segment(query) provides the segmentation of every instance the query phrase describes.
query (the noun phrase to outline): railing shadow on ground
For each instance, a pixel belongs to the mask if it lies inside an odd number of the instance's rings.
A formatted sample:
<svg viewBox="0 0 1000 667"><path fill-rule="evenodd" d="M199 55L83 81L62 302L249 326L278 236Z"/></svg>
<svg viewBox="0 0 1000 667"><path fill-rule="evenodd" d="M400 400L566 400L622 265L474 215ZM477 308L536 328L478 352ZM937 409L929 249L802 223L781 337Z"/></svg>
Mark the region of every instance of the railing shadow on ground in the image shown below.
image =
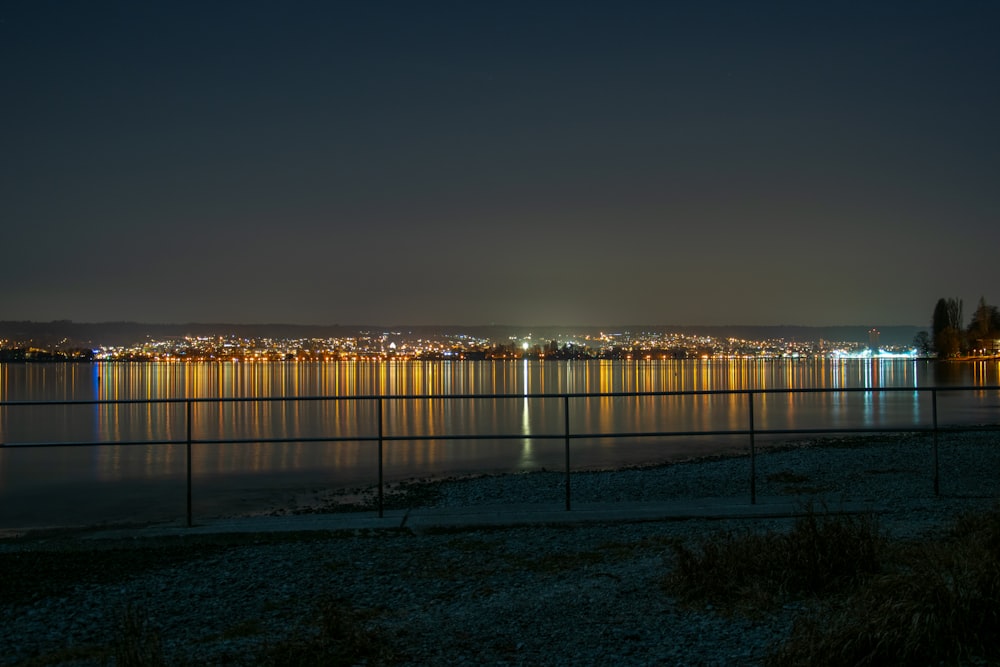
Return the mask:
<svg viewBox="0 0 1000 667"><path fill-rule="evenodd" d="M933 434L932 467L934 496L940 495L939 434L975 430L1000 431L1000 424L944 425L939 423L938 396L943 393L966 392L1000 392L1000 386L984 386L827 388L805 388L679 391L407 395L241 397L39 401L0 401L0 411L42 406L182 405L184 410L184 438L139 440L31 442L0 442L0 452L18 449L120 446L185 446L186 524L193 527L193 480L192 449L200 445L363 442L374 442L377 447L377 515L383 518L385 502L384 451L386 443L403 441L494 440L559 440L563 442L564 488L565 511L572 510L572 442L581 439L623 439L723 436L742 436L747 438L748 492L751 505L757 502L757 438L763 436L782 437L808 435L899 433ZM372 434L325 434L315 437L247 438L195 438L194 406L202 404L242 404L281 402L369 402L375 405ZM445 434L387 433L385 416L386 406L396 401L435 401L508 400L555 401L561 402L562 430L558 433L483 434L479 433ZM573 431L571 427L571 402L575 400L664 398L673 397L715 396L742 397L745 401L746 424L740 428L679 430L653 430L605 432ZM885 425L806 428L761 428L755 424L755 407L767 395L834 394L884 394L898 392L930 395L931 423L890 426Z"/></svg>

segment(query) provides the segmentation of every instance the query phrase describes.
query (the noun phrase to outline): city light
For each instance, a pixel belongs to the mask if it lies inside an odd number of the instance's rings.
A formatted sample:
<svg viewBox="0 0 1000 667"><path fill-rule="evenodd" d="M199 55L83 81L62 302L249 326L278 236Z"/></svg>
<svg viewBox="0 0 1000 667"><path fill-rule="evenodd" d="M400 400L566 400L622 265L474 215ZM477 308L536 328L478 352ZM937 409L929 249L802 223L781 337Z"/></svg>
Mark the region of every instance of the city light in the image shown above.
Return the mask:
<svg viewBox="0 0 1000 667"><path fill-rule="evenodd" d="M349 336L317 338L248 337L235 335L179 336L159 340L150 338L141 342L127 345L95 345L91 342L77 346L71 341L62 341L53 347L40 346L31 341L6 340L0 350L7 360L67 360L189 362L332 362L366 360L430 361L439 360L537 359L552 360L581 359L615 359L648 362L684 359L717 360L741 359L782 360L819 359L901 359L918 357L918 351L910 346L875 346L868 342L803 341L778 338L758 340L667 332L625 331L587 335L568 332L557 339L545 339L531 334L507 336L498 341L459 332L433 335L413 335L399 331L361 331Z"/></svg>

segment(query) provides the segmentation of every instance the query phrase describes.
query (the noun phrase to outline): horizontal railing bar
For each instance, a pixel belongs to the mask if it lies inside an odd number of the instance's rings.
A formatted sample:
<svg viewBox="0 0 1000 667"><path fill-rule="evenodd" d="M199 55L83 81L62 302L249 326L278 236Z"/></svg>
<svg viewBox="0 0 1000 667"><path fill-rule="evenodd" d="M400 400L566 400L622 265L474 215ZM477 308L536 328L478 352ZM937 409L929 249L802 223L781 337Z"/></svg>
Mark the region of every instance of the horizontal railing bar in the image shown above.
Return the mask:
<svg viewBox="0 0 1000 667"><path fill-rule="evenodd" d="M270 444L293 443L313 443L336 442L371 442L380 440L377 435L371 436L344 436L277 438L251 438L229 439L192 439L190 444Z"/></svg>
<svg viewBox="0 0 1000 667"><path fill-rule="evenodd" d="M187 488L187 525L192 526L192 445L218 445L308 443L378 442L378 517L383 518L383 446L385 442L469 441L487 440L565 440L566 510L570 510L571 440L598 439L698 438L749 436L751 503L756 503L755 438L759 436L787 436L821 434L933 433L934 453L934 494L939 495L938 446L940 432L979 430L999 431L1000 424L958 425L941 427L938 422L938 393L943 392L974 392L981 396L1000 389L998 385L938 387L834 387L669 391L524 393L484 394L401 394L346 396L285 396L189 398L0 401L0 408L71 406L127 406L182 405L186 410L184 439L0 443L0 450L77 447L186 445ZM340 403L344 401L372 401L375 407L377 435L310 436L195 439L192 432L193 408L197 404L214 405L219 410L223 404L301 403L306 402ZM564 423L562 433L389 434L385 432L384 411L386 402L477 401L542 400L561 400ZM748 428L729 429L577 433L571 432L570 399L595 400L632 399L631 405L644 405L641 400L668 397L702 397L706 396L747 397ZM877 395L904 392L911 396L930 393L933 425L891 425L769 429L755 428L754 399L761 401L768 395L845 394ZM258 417L263 413L258 406L243 414ZM602 404L601 409L615 409L622 404ZM653 407L664 407L661 401Z"/></svg>
<svg viewBox="0 0 1000 667"><path fill-rule="evenodd" d="M938 431L999 430L987 425L967 425L941 426L936 423L932 426L911 425L903 426L805 428L801 429L754 429L576 433L492 434L364 435L276 438L246 438L125 441L81 441L0 443L0 448L8 449L21 448L103 446L111 445L140 446L187 444L261 444L327 442L478 440L589 439L624 438L772 435L796 435L846 433L921 433ZM0 401L0 407L102 405L201 404L322 401L377 401L559 399L636 398L679 396L840 393L931 392L933 397L940 391L1000 391L999 385L965 385L948 387L800 388L634 392L614 392L467 394L414 395L308 396L133 399L36 401Z"/></svg>
<svg viewBox="0 0 1000 667"><path fill-rule="evenodd" d="M148 441L67 441L45 442L28 442L0 443L0 449L5 449L9 450L18 449L43 448L54 447L79 447L124 446L150 446L186 444L187 440L152 440Z"/></svg>
<svg viewBox="0 0 1000 667"><path fill-rule="evenodd" d="M753 429L674 431L606 432L591 433L479 434L391 435L382 435L382 441L445 441L468 440L552 440L568 438L573 440L619 438L728 436L763 435L797 435L851 433L924 433L943 432L1000 431L1000 425L954 425L934 427L930 426L813 428L789 429ZM271 444L294 443L371 442L380 440L378 435L366 436L348 436L269 438L191 439L189 444ZM121 441L81 441L0 443L0 449L21 449L55 447L122 446L151 446L188 444L188 439L177 440Z"/></svg>
<svg viewBox="0 0 1000 667"><path fill-rule="evenodd" d="M693 436L729 436L754 434L759 435L782 435L836 433L929 433L935 430L933 426L907 426L893 427L880 427L807 428L799 429L760 429L718 430L674 431L654 432L650 431L615 433L575 433L568 436L572 439L611 438L638 438L652 436L656 437ZM949 428L939 427L939 431L1000 430L1000 426L992 427L987 426L975 427L954 426Z"/></svg>
<svg viewBox="0 0 1000 667"><path fill-rule="evenodd" d="M377 441L379 436L331 436L327 437L262 438L200 439L133 441L73 441L49 442L0 443L0 448L7 449L12 449L38 447L70 447L103 446L185 445L189 443L194 444L269 444L292 443L352 442L361 441ZM423 439L433 439L424 437Z"/></svg>
<svg viewBox="0 0 1000 667"><path fill-rule="evenodd" d="M309 402L315 401L442 400L546 399L579 399L722 395L741 396L748 395L831 393L912 393L979 391L1000 391L1000 385L972 385L968 386L894 387L792 388L644 391L622 392L518 393L484 394L467 393L463 394L403 394L336 396L296 396L234 397L123 399L56 400L0 401L0 407L80 405L180 404L197 403Z"/></svg>

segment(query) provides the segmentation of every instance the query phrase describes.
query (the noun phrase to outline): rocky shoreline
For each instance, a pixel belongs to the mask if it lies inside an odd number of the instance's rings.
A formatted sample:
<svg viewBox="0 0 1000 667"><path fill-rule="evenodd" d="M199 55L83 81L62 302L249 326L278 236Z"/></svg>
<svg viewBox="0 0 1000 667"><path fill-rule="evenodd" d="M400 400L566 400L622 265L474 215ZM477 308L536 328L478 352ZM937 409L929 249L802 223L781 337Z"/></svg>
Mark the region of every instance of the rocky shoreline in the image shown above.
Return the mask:
<svg viewBox="0 0 1000 667"><path fill-rule="evenodd" d="M252 664L262 648L314 632L318 609L332 601L358 611L387 648L391 664L598 665L755 665L787 636L799 608L795 604L751 620L682 606L659 585L670 567L672 540L696 540L724 529L782 530L788 520L685 521L498 528L415 534L404 530L212 539L94 540L80 534L39 536L0 541L5 594L0 605L0 664L114 664L113 649L129 616L140 616L147 635L156 637L166 664ZM757 493L762 497L785 496L832 507L843 499L871 503L887 533L907 540L940 531L962 512L994 508L1000 491L1000 436L993 431L942 435L938 453L941 495L934 496L931 438L913 435L826 440L762 452L757 459ZM722 458L648 468L573 474L573 502L604 502L746 496L750 485L746 458ZM566 481L561 474L544 472L436 482L409 489L411 501L440 506L468 506L559 501Z"/></svg>
<svg viewBox="0 0 1000 667"><path fill-rule="evenodd" d="M933 437L928 434L899 434L832 437L774 445L760 450L754 463L754 492L758 498L795 499L834 509L844 501L867 504L881 512L887 527L903 537L948 520L964 508L988 505L1000 495L1000 431L985 430L942 433L935 455ZM734 502L749 502L751 495L751 463L746 454L729 454L630 468L573 472L571 476L571 498L573 504L639 502L732 498ZM437 480L415 480L387 486L386 507L469 507L495 506L509 503L561 506L566 502L566 475L558 471L542 471L533 473L485 475ZM269 513L278 514L335 512L375 506L375 488L347 492L334 490L298 495ZM937 462L938 491L935 495L935 458Z"/></svg>

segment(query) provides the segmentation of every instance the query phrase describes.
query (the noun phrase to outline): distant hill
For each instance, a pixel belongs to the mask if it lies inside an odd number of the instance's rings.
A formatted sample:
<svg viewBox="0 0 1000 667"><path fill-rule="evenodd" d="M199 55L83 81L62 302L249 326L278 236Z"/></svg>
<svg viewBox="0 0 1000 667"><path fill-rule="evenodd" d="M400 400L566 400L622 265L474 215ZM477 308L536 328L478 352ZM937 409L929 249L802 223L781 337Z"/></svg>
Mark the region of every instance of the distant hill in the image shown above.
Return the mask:
<svg viewBox="0 0 1000 667"><path fill-rule="evenodd" d="M632 332L649 332L678 333L726 338L733 337L753 340L776 339L803 341L817 341L821 339L829 341L867 343L869 339L869 329L874 328L879 329L881 345L910 345L921 327L906 325L880 326L839 326L817 327L789 325L760 326L756 325L632 325L595 327L591 326L563 327L542 326L538 327L483 326L479 327L454 327L448 330L459 330L485 338L502 339L530 332L536 338L561 340L571 335Z"/></svg>
<svg viewBox="0 0 1000 667"><path fill-rule="evenodd" d="M785 340L808 341L824 340L868 343L870 326L839 326L817 327L790 325L761 326L747 325L630 325L597 327L478 325L324 325L194 323L180 324L150 324L131 322L84 323L61 320L49 322L0 321L0 338L32 342L40 346L53 346L65 340L64 345L92 346L101 345L125 345L153 339L188 336L235 335L256 338L319 338L352 336L362 332L398 332L424 336L461 333L495 341L501 341L530 334L535 338L543 340L564 340L570 337L606 333L670 332L718 337L732 337L759 340L780 338ZM909 345L921 327L903 325L877 326L882 345Z"/></svg>
<svg viewBox="0 0 1000 667"><path fill-rule="evenodd" d="M153 324L129 322L84 323L61 320L52 322L0 321L0 338L35 341L38 345L53 345L64 339L79 345L126 345L145 341L149 339L164 339L173 337L194 336L232 335L254 338L270 337L281 338L345 336L358 332L358 327L270 324L225 324L219 323Z"/></svg>

